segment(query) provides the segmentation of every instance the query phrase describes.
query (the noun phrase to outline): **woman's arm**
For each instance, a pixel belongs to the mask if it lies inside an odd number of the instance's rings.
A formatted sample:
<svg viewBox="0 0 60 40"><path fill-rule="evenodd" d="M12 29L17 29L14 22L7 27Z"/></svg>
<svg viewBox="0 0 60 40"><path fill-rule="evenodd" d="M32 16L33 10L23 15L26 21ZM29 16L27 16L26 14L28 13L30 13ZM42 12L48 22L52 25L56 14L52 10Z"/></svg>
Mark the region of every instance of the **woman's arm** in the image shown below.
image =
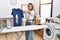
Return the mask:
<svg viewBox="0 0 60 40"><path fill-rule="evenodd" d="M29 11L23 11L23 13L27 13L31 14L31 12Z"/></svg>

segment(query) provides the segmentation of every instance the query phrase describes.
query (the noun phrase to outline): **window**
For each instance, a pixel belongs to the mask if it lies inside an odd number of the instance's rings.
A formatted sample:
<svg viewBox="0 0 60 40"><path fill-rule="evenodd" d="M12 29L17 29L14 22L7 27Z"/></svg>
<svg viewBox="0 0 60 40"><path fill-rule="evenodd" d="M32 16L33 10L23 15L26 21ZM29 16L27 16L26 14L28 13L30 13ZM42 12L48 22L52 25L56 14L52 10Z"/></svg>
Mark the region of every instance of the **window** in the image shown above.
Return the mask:
<svg viewBox="0 0 60 40"><path fill-rule="evenodd" d="M45 18L50 17L51 13L51 8L52 0L40 0L40 10L41 22L44 23L45 22Z"/></svg>

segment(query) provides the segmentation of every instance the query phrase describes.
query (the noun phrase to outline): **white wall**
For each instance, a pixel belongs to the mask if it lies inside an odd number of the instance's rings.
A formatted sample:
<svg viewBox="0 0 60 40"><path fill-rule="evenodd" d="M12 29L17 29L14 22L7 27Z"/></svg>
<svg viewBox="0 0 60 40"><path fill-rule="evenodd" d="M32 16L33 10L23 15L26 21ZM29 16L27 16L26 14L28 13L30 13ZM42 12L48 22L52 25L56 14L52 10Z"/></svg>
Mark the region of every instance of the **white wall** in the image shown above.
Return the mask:
<svg viewBox="0 0 60 40"><path fill-rule="evenodd" d="M21 8L21 4L24 4L33 3L33 4L35 8L33 9L35 9L35 13L39 14L39 7L37 6L39 6L38 2L40 1L36 0L17 0L17 5L12 6L10 3L10 0L0 0L0 18L11 17L12 17L11 14L12 8Z"/></svg>
<svg viewBox="0 0 60 40"><path fill-rule="evenodd" d="M34 3L35 15L37 15L39 16L39 0L34 0L34 1L33 5Z"/></svg>
<svg viewBox="0 0 60 40"><path fill-rule="evenodd" d="M59 13L60 15L60 0L53 0L53 15L51 16L56 17Z"/></svg>

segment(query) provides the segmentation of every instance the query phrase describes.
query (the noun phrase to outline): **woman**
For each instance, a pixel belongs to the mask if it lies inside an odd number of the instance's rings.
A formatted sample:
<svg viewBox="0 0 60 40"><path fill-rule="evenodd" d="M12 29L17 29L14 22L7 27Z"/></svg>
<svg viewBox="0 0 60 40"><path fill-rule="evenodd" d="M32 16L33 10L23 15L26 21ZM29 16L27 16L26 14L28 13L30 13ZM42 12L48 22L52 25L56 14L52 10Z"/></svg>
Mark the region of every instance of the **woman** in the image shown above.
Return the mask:
<svg viewBox="0 0 60 40"><path fill-rule="evenodd" d="M33 5L34 4L30 3L28 5L28 9L29 10L25 11L26 21L26 25L33 25L32 19L33 21L34 15ZM33 31L31 30L29 31L27 31L25 32L26 40L33 40Z"/></svg>

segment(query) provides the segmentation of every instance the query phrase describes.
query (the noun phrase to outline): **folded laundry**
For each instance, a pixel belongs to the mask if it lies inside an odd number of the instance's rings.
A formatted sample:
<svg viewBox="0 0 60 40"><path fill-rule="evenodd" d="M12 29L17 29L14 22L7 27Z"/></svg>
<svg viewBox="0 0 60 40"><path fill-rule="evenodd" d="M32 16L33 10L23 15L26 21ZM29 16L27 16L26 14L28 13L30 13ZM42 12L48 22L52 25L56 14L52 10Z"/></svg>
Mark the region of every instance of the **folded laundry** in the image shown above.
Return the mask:
<svg viewBox="0 0 60 40"><path fill-rule="evenodd" d="M13 15L14 25L15 26L21 26L22 24L22 19L24 16L23 15L23 11L22 10L18 8L18 9L13 8L12 11L11 15ZM16 18L17 20L16 15L18 16L18 23L16 23Z"/></svg>

